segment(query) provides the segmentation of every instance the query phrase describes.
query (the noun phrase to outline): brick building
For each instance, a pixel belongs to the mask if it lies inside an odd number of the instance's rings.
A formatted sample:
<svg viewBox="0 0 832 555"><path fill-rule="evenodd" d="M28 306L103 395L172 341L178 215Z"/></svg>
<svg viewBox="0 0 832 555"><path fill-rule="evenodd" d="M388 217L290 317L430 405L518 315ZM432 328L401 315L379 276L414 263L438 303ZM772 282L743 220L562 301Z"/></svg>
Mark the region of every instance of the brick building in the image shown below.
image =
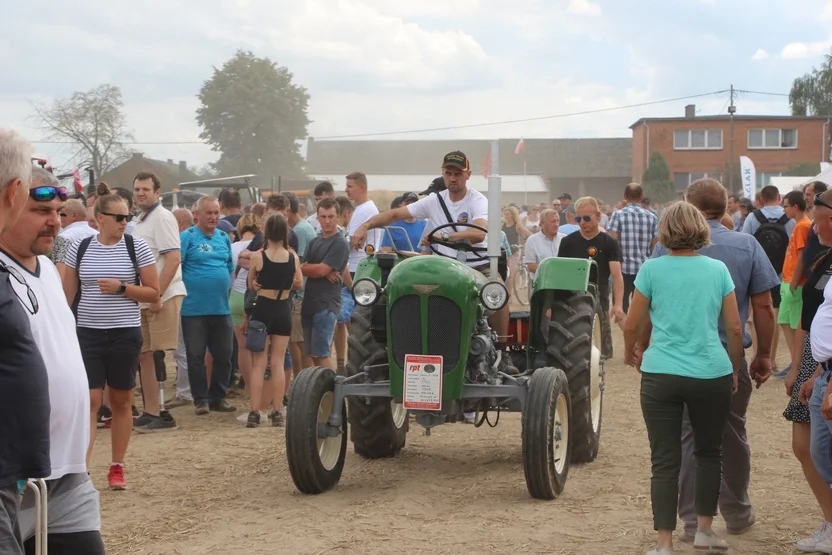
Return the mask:
<svg viewBox="0 0 832 555"><path fill-rule="evenodd" d="M733 190L739 190L739 156L748 156L755 165L757 173L757 188L768 185L771 176L779 176L791 166L800 163L817 163L829 160L829 117L780 116L760 116L734 115L733 120L729 115L707 116L695 116L695 105L686 106L685 117L675 118L642 118L631 126L633 137L633 181L641 181L652 152L659 151L665 157L678 191L684 190L692 181L704 177L715 177L729 187L733 180Z"/></svg>
<svg viewBox="0 0 832 555"><path fill-rule="evenodd" d="M142 153L134 152L131 157L121 164L102 175L96 181L103 181L112 187L120 187L133 190L133 179L138 172L150 172L156 174L162 182L162 190L166 192L170 191L182 182L198 180L197 176L188 169L185 161L181 161L177 164L171 159L164 161L144 157Z"/></svg>

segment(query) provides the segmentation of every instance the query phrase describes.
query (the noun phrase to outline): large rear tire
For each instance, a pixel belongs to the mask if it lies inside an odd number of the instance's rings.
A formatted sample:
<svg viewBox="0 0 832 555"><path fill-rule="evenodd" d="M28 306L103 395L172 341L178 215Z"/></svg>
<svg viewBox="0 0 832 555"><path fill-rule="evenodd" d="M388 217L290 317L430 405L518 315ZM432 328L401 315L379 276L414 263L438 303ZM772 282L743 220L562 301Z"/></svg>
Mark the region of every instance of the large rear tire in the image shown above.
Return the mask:
<svg viewBox="0 0 832 555"><path fill-rule="evenodd" d="M563 491L567 479L570 462L570 422L571 406L566 375L562 370L547 367L536 370L529 381L527 397L522 416L522 451L525 477L528 490L533 498L550 500L554 499Z"/></svg>
<svg viewBox="0 0 832 555"><path fill-rule="evenodd" d="M407 432L409 428L408 413L401 405L388 398L375 398L349 397L348 401L351 436L355 452L364 458L375 459L395 456L405 445ZM350 333L348 343L349 347L348 360L346 367L347 376L353 376L363 371L364 367L369 365L386 364L388 360L386 345L376 342L370 330L370 308L358 306L352 316Z"/></svg>
<svg viewBox="0 0 832 555"><path fill-rule="evenodd" d="M572 406L570 426L572 446L571 453L571 463L587 463L596 459L600 446L604 381L603 360L601 355L600 306L592 292L566 292L561 296L557 296L552 306L552 318L549 323L547 351L547 365L563 369L568 380Z"/></svg>
<svg viewBox="0 0 832 555"><path fill-rule="evenodd" d="M319 425L325 424L330 418L334 393L335 374L333 370L322 367L311 367L304 370L293 380L291 390L292 401L287 408L285 440L289 470L295 485L300 492L308 494L320 494L335 487L339 481L343 470L346 451L347 425L345 405L342 414L342 426L339 434L334 437L318 438Z"/></svg>

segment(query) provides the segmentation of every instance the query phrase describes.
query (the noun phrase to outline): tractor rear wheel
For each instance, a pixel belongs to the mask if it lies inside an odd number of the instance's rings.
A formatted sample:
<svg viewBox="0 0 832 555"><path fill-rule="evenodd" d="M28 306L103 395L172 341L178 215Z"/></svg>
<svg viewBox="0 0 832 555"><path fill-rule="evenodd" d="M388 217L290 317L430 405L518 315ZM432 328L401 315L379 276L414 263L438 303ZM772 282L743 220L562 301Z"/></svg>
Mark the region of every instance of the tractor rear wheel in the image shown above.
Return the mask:
<svg viewBox="0 0 832 555"><path fill-rule="evenodd" d="M291 391L292 401L287 408L285 440L289 470L295 485L300 492L308 494L319 494L335 487L339 481L343 470L346 452L346 405L342 412L342 425L338 435L330 437L319 437L319 428L328 422L331 413L334 394L335 374L333 370L322 367L310 367L301 372L292 382Z"/></svg>
<svg viewBox="0 0 832 555"><path fill-rule="evenodd" d="M569 390L565 373L561 370L549 367L536 369L529 380L526 401L522 415L522 452L525 477L528 490L533 498L550 500L555 498L563 491L567 479L570 461L570 421L571 407Z"/></svg>
<svg viewBox="0 0 832 555"><path fill-rule="evenodd" d="M349 397L347 401L352 443L356 453L365 458L372 459L394 457L405 445L407 432L409 428L408 413L401 404L387 398ZM347 376L352 376L362 372L365 366L383 364L388 362L386 345L376 342L370 330L371 308L358 306L352 316L348 343L349 347L348 360L346 367Z"/></svg>
<svg viewBox="0 0 832 555"><path fill-rule="evenodd" d="M600 306L592 292L567 292L564 296L556 296L552 306L552 318L549 323L547 351L547 365L563 370L567 376L572 404L571 434L572 438L571 463L584 463L593 461L599 453L602 416L604 378L601 336Z"/></svg>

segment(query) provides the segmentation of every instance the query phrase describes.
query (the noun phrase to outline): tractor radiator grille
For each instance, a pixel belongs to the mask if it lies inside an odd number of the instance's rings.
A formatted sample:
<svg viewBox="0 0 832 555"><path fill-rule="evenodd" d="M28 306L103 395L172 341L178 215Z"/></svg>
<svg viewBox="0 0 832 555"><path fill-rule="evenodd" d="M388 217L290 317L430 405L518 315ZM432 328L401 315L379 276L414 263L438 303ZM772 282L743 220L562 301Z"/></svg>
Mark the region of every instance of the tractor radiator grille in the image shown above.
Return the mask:
<svg viewBox="0 0 832 555"><path fill-rule="evenodd" d="M406 354L422 354L420 298L417 294L401 296L392 306L390 310L390 320L388 324L391 328L393 358L397 366L403 369Z"/></svg>
<svg viewBox="0 0 832 555"><path fill-rule="evenodd" d="M449 372L456 367L460 359L461 321L461 311L458 305L446 297L433 296L428 299L428 354L443 356L443 372Z"/></svg>

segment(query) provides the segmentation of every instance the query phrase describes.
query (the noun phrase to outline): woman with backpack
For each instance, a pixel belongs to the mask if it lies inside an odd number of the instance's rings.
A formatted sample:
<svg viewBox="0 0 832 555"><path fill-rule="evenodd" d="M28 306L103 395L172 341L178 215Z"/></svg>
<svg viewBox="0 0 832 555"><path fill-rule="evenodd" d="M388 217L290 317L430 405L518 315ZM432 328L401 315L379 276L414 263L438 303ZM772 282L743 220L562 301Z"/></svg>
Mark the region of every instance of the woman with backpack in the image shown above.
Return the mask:
<svg viewBox="0 0 832 555"><path fill-rule="evenodd" d="M72 245L67 254L63 285L66 296L76 315L77 332L89 382L91 409L91 433L87 456L88 467L96 435L96 419L105 385L109 387L112 418L112 460L108 475L109 487L114 490L126 489L123 463L133 426L131 409L135 379L142 342L140 303L153 303L159 300L159 280L153 253L144 240L125 233L126 227L132 219L126 201L114 193L102 182L98 187L94 211L99 233Z"/></svg>
<svg viewBox="0 0 832 555"><path fill-rule="evenodd" d="M251 409L245 426L251 428L259 427L261 421L260 408L263 394L265 373L268 361L271 368L271 385L273 389L273 408L270 418L273 427L284 426L284 413L283 400L285 381L284 362L291 334L293 305L292 292L303 287L299 256L288 248L289 225L282 214L277 213L267 216L264 225L265 248L251 255L248 279L248 289L257 289L257 297L250 317L245 315L243 325L247 335L247 348L253 352L253 364L249 385Z"/></svg>

